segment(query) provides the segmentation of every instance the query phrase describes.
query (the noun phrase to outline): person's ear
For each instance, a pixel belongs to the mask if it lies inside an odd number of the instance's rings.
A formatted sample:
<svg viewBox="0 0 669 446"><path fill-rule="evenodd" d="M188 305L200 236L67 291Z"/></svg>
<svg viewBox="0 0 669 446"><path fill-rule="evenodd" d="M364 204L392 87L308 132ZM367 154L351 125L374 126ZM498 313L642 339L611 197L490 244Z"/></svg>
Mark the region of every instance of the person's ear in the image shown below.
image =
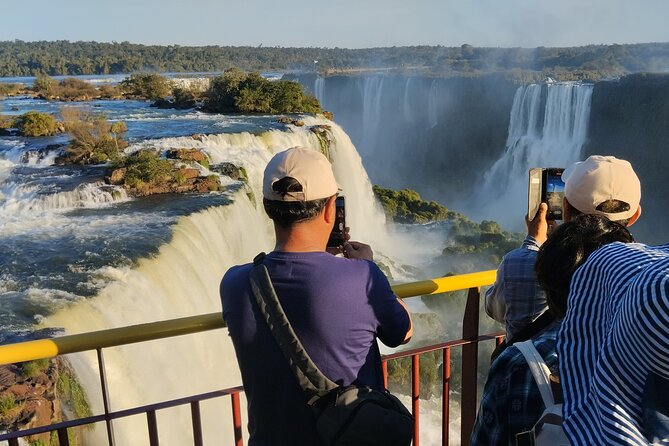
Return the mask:
<svg viewBox="0 0 669 446"><path fill-rule="evenodd" d="M633 225L638 219L640 216L642 211L640 205L637 210L633 216L629 218L627 225L627 227L629 227Z"/></svg>
<svg viewBox="0 0 669 446"><path fill-rule="evenodd" d="M335 203L336 199L336 195L329 198L324 209L323 216L326 223L334 225L336 214L336 205Z"/></svg>

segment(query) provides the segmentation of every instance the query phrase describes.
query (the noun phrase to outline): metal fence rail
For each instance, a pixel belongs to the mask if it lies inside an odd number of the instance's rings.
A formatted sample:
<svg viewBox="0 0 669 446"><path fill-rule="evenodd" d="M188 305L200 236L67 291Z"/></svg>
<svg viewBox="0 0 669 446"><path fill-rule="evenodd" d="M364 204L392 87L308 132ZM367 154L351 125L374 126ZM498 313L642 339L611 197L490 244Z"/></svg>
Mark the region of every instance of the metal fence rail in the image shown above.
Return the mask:
<svg viewBox="0 0 669 446"><path fill-rule="evenodd" d="M242 446L242 423L240 407L241 386L114 412L110 410L103 350L105 348L201 332L226 327L219 312L202 315L80 334L0 346L0 365L48 358L71 353L96 350L97 354L104 410L103 414L25 430L0 434L0 441L8 441L9 446L19 446L19 438L50 432L56 432L60 446L69 446L68 430L77 427L102 422L106 423L108 446L115 446L112 420L144 413L147 418L147 427L150 446L159 446L156 411L178 406L190 405L193 430L194 446L202 446L202 429L200 415L200 401L231 396L234 442L235 446ZM386 355L382 359L385 380L387 386L387 362L399 358L410 357L412 362L412 411L416 420L413 445L418 446L420 442L420 427L419 408L420 401L419 358L421 354L441 350L443 362L442 385L442 444L447 446L449 439L449 394L451 374L451 349L457 347L462 348L461 435L461 444L467 444L475 420L477 404L477 383L478 343L485 340L502 339L502 332L479 336L479 321L480 287L493 284L496 271L491 270L392 286L395 293L402 298L463 290L468 290L463 323L462 338L443 343Z"/></svg>

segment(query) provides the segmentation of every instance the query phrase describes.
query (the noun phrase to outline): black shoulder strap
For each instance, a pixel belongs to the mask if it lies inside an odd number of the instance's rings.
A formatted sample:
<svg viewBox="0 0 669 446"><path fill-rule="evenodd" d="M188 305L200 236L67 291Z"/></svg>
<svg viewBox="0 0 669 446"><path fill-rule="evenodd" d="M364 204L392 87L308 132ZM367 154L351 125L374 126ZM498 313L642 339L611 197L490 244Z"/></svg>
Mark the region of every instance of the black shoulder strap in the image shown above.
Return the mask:
<svg viewBox="0 0 669 446"><path fill-rule="evenodd" d="M324 375L310 357L297 337L279 301L268 273L267 268L263 265L264 253L260 253L254 260L254 265L250 274L250 280L252 291L259 309L265 320L272 334L289 364L299 384L307 395L310 404L339 386Z"/></svg>
<svg viewBox="0 0 669 446"><path fill-rule="evenodd" d="M543 330L555 321L555 317L548 309L536 319L521 330L514 336L509 339L504 340L502 343L495 348L491 355L491 363L509 346L517 342L522 342L530 339Z"/></svg>

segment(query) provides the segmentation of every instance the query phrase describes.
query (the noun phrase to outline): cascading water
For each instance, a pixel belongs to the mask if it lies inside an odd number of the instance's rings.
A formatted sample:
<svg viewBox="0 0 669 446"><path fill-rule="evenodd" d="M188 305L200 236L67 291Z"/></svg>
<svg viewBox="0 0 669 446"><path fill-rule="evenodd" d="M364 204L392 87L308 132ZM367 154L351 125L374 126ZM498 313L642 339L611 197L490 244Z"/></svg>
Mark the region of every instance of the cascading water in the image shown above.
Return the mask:
<svg viewBox="0 0 669 446"><path fill-rule="evenodd" d="M318 76L315 81L314 88L314 94L318 100L322 103L324 99L325 93L324 88L325 90L325 81L323 77Z"/></svg>
<svg viewBox="0 0 669 446"><path fill-rule="evenodd" d="M229 193L231 204L210 208L181 218L173 229L172 239L161 247L155 256L141 259L135 267L109 268L103 272L109 283L92 298L70 306L47 318L46 326L65 327L70 334L219 311L218 284L224 272L232 265L247 262L259 252L272 250L273 233L260 205L262 172L273 154L288 147L299 145L323 151L322 140L309 130L296 128L291 131L272 130L255 136L249 133L205 135L198 142L189 137L167 138L140 142L129 149L149 148L160 149L190 145L207 153L213 164L228 162L244 167L248 175L250 194L241 188ZM239 384L240 380L232 347L224 332L214 332L181 339L154 342L149 349L146 345L122 347L105 352L113 410L182 396L186 386L190 395ZM305 116L305 127L328 124L331 137L328 151L339 184L347 198L347 220L353 238L371 243L380 257L406 260L408 237L388 234L383 214L374 199L371 186L358 155L346 134L332 122ZM191 441L187 413L177 411L176 417L169 411L158 418L162 445L183 445ZM78 355L74 361L77 373L93 398L95 410L101 410L94 356ZM206 442L217 443L231 435L220 421L229 415L220 406L203 409ZM141 444L145 435L144 419L119 422L115 427L118 444ZM90 433L92 444L103 443L104 431ZM389 264L396 278L402 278L402 271Z"/></svg>
<svg viewBox="0 0 669 446"><path fill-rule="evenodd" d="M382 118L382 114L380 109L383 89L384 78L377 76L363 78L359 81L358 86L362 93L363 107L362 115L363 145L369 148L375 148L374 140L379 130L379 126ZM372 149L369 153L375 153L376 151Z"/></svg>
<svg viewBox="0 0 669 446"><path fill-rule="evenodd" d="M481 218L492 218L518 230L527 208L527 185L528 169L532 167L564 167L580 159L582 147L586 140L591 98L593 85L574 83L549 83L528 85L519 87L515 96L512 109L505 152L485 175L484 181L474 201L475 205L469 206L471 215Z"/></svg>

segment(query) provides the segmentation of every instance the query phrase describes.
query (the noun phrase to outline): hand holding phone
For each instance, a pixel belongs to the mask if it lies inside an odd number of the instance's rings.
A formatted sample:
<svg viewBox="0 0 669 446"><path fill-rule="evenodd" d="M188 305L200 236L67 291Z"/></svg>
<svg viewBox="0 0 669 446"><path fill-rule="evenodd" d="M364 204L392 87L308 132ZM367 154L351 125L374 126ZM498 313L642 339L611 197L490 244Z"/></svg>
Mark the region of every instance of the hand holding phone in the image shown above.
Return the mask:
<svg viewBox="0 0 669 446"><path fill-rule="evenodd" d="M341 248L346 241L345 231L346 233L345 212L345 198L342 196L337 196L335 203L335 222L327 244L327 248Z"/></svg>
<svg viewBox="0 0 669 446"><path fill-rule="evenodd" d="M563 220L563 211L562 206L564 194L564 183L562 179L563 168L530 168L529 173L528 200L528 209L527 220L534 220L541 203L546 203L548 207L546 218L548 220Z"/></svg>

